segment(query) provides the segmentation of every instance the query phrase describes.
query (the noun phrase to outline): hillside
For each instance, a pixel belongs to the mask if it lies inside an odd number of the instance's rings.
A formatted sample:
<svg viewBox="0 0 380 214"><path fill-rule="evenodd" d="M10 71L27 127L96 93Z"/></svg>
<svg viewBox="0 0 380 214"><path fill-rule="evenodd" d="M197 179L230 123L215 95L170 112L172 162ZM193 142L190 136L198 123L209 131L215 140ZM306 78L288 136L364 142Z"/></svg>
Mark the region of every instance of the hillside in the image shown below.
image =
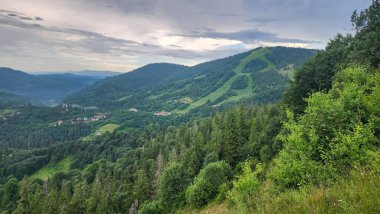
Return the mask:
<svg viewBox="0 0 380 214"><path fill-rule="evenodd" d="M12 93L18 95L23 96L29 99L32 103L39 104L56 104L60 102L64 97L71 93L75 92L95 83L98 78L80 76L71 74L54 74L34 75L28 74L24 72L15 70L8 68L0 68L0 91L5 92Z"/></svg>
<svg viewBox="0 0 380 214"><path fill-rule="evenodd" d="M151 87L179 74L187 68L186 66L166 63L156 63L147 65L130 72L108 78L93 85L83 90L69 96L65 101L65 103L71 103L87 105L98 105L102 103L105 104L118 100L123 100L124 97L135 91L143 89L147 87Z"/></svg>
<svg viewBox="0 0 380 214"><path fill-rule="evenodd" d="M202 106L217 106L228 103L234 102L265 103L276 102L280 100L288 82L292 77L294 69L300 66L305 60L318 52L314 50L295 48L275 47L273 48L261 48L229 57L204 63L187 68L166 64L153 64L145 66L129 73L106 79L82 91L72 95L64 101L68 103L86 105L95 105L105 108L136 108L149 111L160 110L171 111L175 113L185 113Z"/></svg>
<svg viewBox="0 0 380 214"><path fill-rule="evenodd" d="M5 92L0 92L0 108L1 108L9 106L15 106L24 105L28 104L28 100L24 97L9 93Z"/></svg>

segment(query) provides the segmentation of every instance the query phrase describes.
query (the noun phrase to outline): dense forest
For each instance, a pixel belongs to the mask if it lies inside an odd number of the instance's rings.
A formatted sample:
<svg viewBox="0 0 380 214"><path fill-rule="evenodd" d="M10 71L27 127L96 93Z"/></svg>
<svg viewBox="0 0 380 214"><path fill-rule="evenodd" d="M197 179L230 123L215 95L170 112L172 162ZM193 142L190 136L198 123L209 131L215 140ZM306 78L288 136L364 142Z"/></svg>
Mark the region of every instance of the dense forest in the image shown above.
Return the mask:
<svg viewBox="0 0 380 214"><path fill-rule="evenodd" d="M352 35L337 35L330 41L325 49L320 51L306 61L293 63L297 68L289 87L268 83L273 82L286 82L290 79L281 75L274 69L288 67L286 48L279 48L276 56L283 56L283 61L271 60L272 66L268 66L268 57L246 62L241 70L234 70L236 79L231 84L234 90L240 90L251 83L247 78L255 82L252 89L266 88L264 92L277 91L275 99L268 95L255 93L254 99L262 100L269 99L272 103L247 102L244 98L237 101L238 105L227 105L217 110L185 114L181 116L155 117L142 122L135 126L125 126L87 140L77 140L56 144L43 148L20 150L10 147L0 147L0 212L7 213L193 213L202 211L210 213L380 213L380 5L380 0L374 0L370 7L362 11L353 13L351 20L356 32ZM67 169L45 176L40 175L61 165L68 165ZM115 123L124 115L116 111L109 119ZM245 53L239 60L246 58L251 53ZM286 93L282 98L280 90ZM190 93L199 93L195 90Z"/></svg>

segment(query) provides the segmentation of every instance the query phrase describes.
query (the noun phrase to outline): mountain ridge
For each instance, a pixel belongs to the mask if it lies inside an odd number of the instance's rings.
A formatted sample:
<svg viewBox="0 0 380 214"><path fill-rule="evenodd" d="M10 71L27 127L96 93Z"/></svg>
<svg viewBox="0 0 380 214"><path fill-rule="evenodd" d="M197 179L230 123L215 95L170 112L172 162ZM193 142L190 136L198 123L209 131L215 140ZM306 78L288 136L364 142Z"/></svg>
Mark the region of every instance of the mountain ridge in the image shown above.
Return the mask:
<svg viewBox="0 0 380 214"><path fill-rule="evenodd" d="M133 77L137 75L136 71L144 77L144 73L139 69L145 69L149 70L151 64L147 65L125 74L103 80L83 90L70 95L64 102L74 104L87 105L91 106L96 105L103 108L139 108L151 111L156 109L171 111L175 113L185 113L197 108L204 106L210 107L233 102L238 102L242 100L259 103L276 102L280 99L287 85L288 80L292 78L293 71L307 59L315 54L317 50L297 48L275 47L269 48L258 48L238 54L220 59L214 60L189 67L183 67L181 71L162 79L157 83L148 83L143 85L143 87L133 87L125 86L135 81ZM241 88L245 81L247 85ZM152 64L156 66L160 66L160 64Z"/></svg>
<svg viewBox="0 0 380 214"><path fill-rule="evenodd" d="M25 72L5 67L0 67L0 91L14 94L20 96L28 98L32 103L37 104L41 104L52 105L60 103L68 94L82 89L94 83L99 80L97 78L80 76L63 74L45 74L35 75L29 74Z"/></svg>

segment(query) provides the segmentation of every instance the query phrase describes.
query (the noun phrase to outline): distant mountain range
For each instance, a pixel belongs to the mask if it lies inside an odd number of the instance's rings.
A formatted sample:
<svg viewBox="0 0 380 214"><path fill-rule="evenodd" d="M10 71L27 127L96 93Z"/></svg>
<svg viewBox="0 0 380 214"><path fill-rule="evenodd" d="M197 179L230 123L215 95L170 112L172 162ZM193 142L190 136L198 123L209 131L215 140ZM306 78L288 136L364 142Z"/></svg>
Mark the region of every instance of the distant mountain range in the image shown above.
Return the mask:
<svg viewBox="0 0 380 214"><path fill-rule="evenodd" d="M102 71L88 70L85 70L81 71L74 71L56 72L44 72L30 73L39 75L44 74L72 74L80 76L85 76L97 78L103 79L104 78L118 75L122 74L121 72L107 71Z"/></svg>
<svg viewBox="0 0 380 214"><path fill-rule="evenodd" d="M108 78L71 95L63 102L68 103L92 106L97 106L108 109L138 108L144 110L164 110L176 113L185 113L200 107L215 107L226 104L239 102L260 103L276 102L280 100L284 91L287 87L289 79L293 76L294 70L310 57L316 54L316 50L280 47L259 48L229 57L199 64L191 67L165 63L147 65L131 72Z"/></svg>
<svg viewBox="0 0 380 214"><path fill-rule="evenodd" d="M85 88L95 83L99 78L98 77L82 76L71 74L47 74L33 75L20 71L9 68L1 67L0 70L0 92L10 93L16 95L21 96L35 104L40 104L53 105L58 104L69 94Z"/></svg>
<svg viewBox="0 0 380 214"><path fill-rule="evenodd" d="M235 102L262 103L278 102L281 98L283 91L287 88L288 82L292 77L294 70L310 57L318 52L315 50L296 48L275 47L271 48L260 48L225 58L203 63L190 67L175 64L165 63L149 64L128 73L122 73L107 71L93 71L89 70L76 72L37 74L30 74L8 68L0 68L0 92L11 93L15 95L24 97L36 104L54 105L62 102L87 106L96 106L108 109L136 108L144 110L163 110L178 113L185 113L200 107L215 107Z"/></svg>

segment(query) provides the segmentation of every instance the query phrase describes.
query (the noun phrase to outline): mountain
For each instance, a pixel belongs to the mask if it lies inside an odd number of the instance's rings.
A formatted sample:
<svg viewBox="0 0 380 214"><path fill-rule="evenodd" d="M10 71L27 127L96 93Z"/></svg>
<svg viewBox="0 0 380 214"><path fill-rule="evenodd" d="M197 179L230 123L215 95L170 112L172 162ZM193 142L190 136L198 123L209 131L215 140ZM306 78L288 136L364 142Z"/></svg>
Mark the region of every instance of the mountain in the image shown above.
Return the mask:
<svg viewBox="0 0 380 214"><path fill-rule="evenodd" d="M106 71L101 71L89 70L86 70L82 71L78 71L66 72L69 73L81 76L88 76L100 78L104 78L114 76L120 75L121 74L120 72Z"/></svg>
<svg viewBox="0 0 380 214"><path fill-rule="evenodd" d="M121 72L107 71L86 70L85 70L81 71L73 71L57 72L51 71L41 72L31 73L34 74L39 75L44 74L42 75L49 74L70 74L78 76L83 76L96 78L101 79L122 74Z"/></svg>
<svg viewBox="0 0 380 214"><path fill-rule="evenodd" d="M279 47L259 48L229 57L208 62L189 67L167 64L151 64L135 70L129 73L105 79L83 90L69 96L64 102L83 105L94 105L104 108L137 108L149 111L164 110L179 113L185 113L202 106L218 106L235 102L264 103L276 102L280 100L289 80L293 77L294 70L298 67L307 59L317 53L317 51L308 49Z"/></svg>
<svg viewBox="0 0 380 214"><path fill-rule="evenodd" d="M170 79L182 74L188 67L181 65L166 63L156 63L154 64L149 64L147 65L127 73L112 77L110 77L91 86L81 91L70 96L65 102L72 103L85 104L98 105L100 100L103 102L111 102L115 100L123 97L131 93L142 89L147 87L151 87L158 84L163 83ZM85 102L82 101L83 98Z"/></svg>
<svg viewBox="0 0 380 214"><path fill-rule="evenodd" d="M0 91L14 94L22 96L27 98L34 103L43 104L56 104L60 102L64 97L71 93L75 92L93 84L99 79L92 77L81 76L70 74L55 74L33 75L20 71L9 68L1 67L0 70Z"/></svg>

